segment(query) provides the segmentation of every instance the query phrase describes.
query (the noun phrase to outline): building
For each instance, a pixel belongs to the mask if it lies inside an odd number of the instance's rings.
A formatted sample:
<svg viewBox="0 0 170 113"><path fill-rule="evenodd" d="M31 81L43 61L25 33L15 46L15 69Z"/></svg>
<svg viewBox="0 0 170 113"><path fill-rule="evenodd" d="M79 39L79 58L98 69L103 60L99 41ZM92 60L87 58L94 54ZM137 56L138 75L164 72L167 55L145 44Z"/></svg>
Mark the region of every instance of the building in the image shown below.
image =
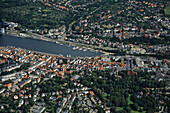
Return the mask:
<svg viewBox="0 0 170 113"><path fill-rule="evenodd" d="M31 82L31 79L30 78L25 81L22 81L19 85L20 89L21 88L25 85Z"/></svg>
<svg viewBox="0 0 170 113"><path fill-rule="evenodd" d="M24 104L24 100L19 100L19 104L18 107L20 107Z"/></svg>
<svg viewBox="0 0 170 113"><path fill-rule="evenodd" d="M1 33L4 34L5 32L5 28L1 28Z"/></svg>
<svg viewBox="0 0 170 113"><path fill-rule="evenodd" d="M36 105L32 106L30 109L30 113L40 113L45 112L43 111L47 108L43 106L45 105L42 103L36 103Z"/></svg>
<svg viewBox="0 0 170 113"><path fill-rule="evenodd" d="M0 94L4 92L6 90L4 88L0 90Z"/></svg>

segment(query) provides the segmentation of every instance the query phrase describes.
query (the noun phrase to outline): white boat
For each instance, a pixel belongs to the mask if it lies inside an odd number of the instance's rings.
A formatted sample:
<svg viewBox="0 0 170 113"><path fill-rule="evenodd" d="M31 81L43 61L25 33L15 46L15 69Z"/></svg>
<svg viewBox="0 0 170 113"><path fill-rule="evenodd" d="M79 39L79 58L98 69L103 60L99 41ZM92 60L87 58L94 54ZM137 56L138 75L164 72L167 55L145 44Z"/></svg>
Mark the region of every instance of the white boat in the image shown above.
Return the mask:
<svg viewBox="0 0 170 113"><path fill-rule="evenodd" d="M87 51L87 49L82 50L85 51Z"/></svg>
<svg viewBox="0 0 170 113"><path fill-rule="evenodd" d="M76 47L73 47L73 50L76 50Z"/></svg>
<svg viewBox="0 0 170 113"><path fill-rule="evenodd" d="M79 50L82 50L82 48L79 48Z"/></svg>
<svg viewBox="0 0 170 113"><path fill-rule="evenodd" d="M73 47L73 50L75 50L79 48L80 47Z"/></svg>
<svg viewBox="0 0 170 113"><path fill-rule="evenodd" d="M61 54L58 55L63 57L63 55Z"/></svg>
<svg viewBox="0 0 170 113"><path fill-rule="evenodd" d="M94 52L96 51L92 49L89 51Z"/></svg>
<svg viewBox="0 0 170 113"><path fill-rule="evenodd" d="M67 57L71 57L71 55L67 54Z"/></svg>
<svg viewBox="0 0 170 113"><path fill-rule="evenodd" d="M79 47L76 47L76 49L79 49Z"/></svg>

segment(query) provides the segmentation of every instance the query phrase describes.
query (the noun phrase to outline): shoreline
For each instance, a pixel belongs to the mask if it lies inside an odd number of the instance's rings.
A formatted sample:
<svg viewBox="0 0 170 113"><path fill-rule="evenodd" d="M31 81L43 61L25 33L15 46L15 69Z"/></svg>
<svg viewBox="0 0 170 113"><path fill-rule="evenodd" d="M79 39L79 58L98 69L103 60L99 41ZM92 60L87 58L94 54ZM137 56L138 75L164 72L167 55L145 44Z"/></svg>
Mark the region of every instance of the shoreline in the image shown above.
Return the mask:
<svg viewBox="0 0 170 113"><path fill-rule="evenodd" d="M7 31L7 33L3 34L3 35L16 37L19 38L23 38L32 39L36 40L43 41L51 42L59 44L63 44L67 46L79 46L77 47L85 48L91 51L91 52L95 51L93 52L97 51L101 53L103 54L101 55L114 55L114 53L106 52L100 49L99 48L99 47L91 45L81 44L82 43L77 43L66 41L61 41L63 40L59 41L61 40L52 39L39 35L39 37L37 36L30 36L26 35L24 36L20 36L16 34L12 34L15 32L13 31L9 31L11 32ZM36 35L38 35L37 33Z"/></svg>
<svg viewBox="0 0 170 113"><path fill-rule="evenodd" d="M52 56L58 56L60 55L48 53L39 51L36 51L32 50L19 47L11 46L0 46L0 51L1 49L12 48L16 48L24 50L38 53Z"/></svg>
<svg viewBox="0 0 170 113"><path fill-rule="evenodd" d="M58 54L53 54L39 51L32 50L24 48L12 46L0 46L0 50L10 48L16 48L21 49L27 51L29 51L41 54L45 55L54 56L55 57L56 56L65 58L69 59L68 58L72 59L70 58L92 58L88 56L84 57L79 57L81 56L75 57L68 57L62 56Z"/></svg>

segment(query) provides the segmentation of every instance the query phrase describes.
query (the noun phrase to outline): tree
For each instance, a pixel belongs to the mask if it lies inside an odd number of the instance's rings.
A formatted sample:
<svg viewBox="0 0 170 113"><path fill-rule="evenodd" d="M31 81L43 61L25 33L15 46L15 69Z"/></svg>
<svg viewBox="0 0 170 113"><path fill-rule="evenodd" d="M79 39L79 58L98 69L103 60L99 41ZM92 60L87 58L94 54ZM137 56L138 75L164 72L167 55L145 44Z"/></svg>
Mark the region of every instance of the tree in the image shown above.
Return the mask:
<svg viewBox="0 0 170 113"><path fill-rule="evenodd" d="M154 113L155 111L156 110L150 109L145 113Z"/></svg>
<svg viewBox="0 0 170 113"><path fill-rule="evenodd" d="M138 107L137 103L135 103L131 105L131 108L136 111L138 111Z"/></svg>
<svg viewBox="0 0 170 113"><path fill-rule="evenodd" d="M128 106L123 109L128 113L131 113L131 108Z"/></svg>

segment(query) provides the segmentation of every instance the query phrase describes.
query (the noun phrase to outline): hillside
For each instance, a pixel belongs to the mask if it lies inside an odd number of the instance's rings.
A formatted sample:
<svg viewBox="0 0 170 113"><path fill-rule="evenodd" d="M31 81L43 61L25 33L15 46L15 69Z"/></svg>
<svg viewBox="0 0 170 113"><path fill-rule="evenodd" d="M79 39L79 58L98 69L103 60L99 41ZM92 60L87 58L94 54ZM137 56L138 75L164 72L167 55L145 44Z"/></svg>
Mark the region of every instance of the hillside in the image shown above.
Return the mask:
<svg viewBox="0 0 170 113"><path fill-rule="evenodd" d="M164 9L166 15L170 15L170 5L168 6Z"/></svg>
<svg viewBox="0 0 170 113"><path fill-rule="evenodd" d="M42 29L47 28L45 29L53 28L57 28L62 25L65 24L66 18L72 15L65 11L59 11L47 6L46 6L39 2L29 2L29 3L25 1L21 0L6 0L6 1L1 3L2 12L0 15L2 20L5 21L11 21L19 23L23 26L29 28L34 29L38 28Z"/></svg>

